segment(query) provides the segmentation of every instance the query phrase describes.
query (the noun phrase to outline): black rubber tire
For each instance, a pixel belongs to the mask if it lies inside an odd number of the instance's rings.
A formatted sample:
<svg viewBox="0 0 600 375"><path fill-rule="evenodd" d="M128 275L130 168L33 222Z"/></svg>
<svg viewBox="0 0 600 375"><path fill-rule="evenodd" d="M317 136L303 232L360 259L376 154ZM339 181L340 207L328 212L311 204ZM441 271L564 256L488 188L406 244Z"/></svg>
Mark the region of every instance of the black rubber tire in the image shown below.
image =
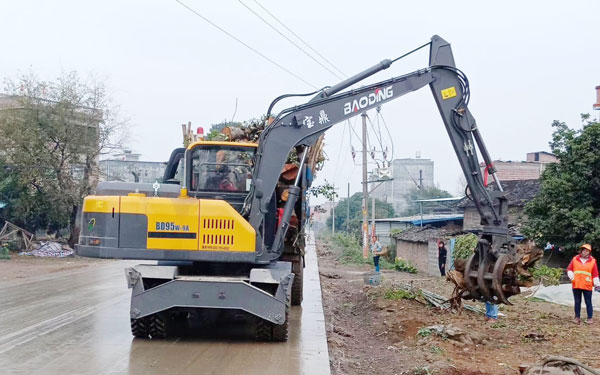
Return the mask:
<svg viewBox="0 0 600 375"><path fill-rule="evenodd" d="M291 295L291 305L296 306L302 305L303 297L303 270L304 268L303 259L300 255L292 261L292 272L295 274L292 286Z"/></svg>
<svg viewBox="0 0 600 375"><path fill-rule="evenodd" d="M269 322L265 320L259 318L257 321L256 330L256 340L261 341L271 341L272 339L272 323Z"/></svg>
<svg viewBox="0 0 600 375"><path fill-rule="evenodd" d="M145 318L142 318L138 319L131 319L130 323L131 325L131 332L134 337L141 338L148 338L149 334L148 330L149 326L148 325L148 320Z"/></svg>
<svg viewBox="0 0 600 375"><path fill-rule="evenodd" d="M288 314L286 311L286 315L284 323L280 325L275 324L271 324L272 326L272 341L284 342L288 340L289 325L288 324L289 320L288 318Z"/></svg>
<svg viewBox="0 0 600 375"><path fill-rule="evenodd" d="M154 314L149 317L150 322L149 329L149 335L151 339L162 339L168 337L168 325L167 316L160 314Z"/></svg>

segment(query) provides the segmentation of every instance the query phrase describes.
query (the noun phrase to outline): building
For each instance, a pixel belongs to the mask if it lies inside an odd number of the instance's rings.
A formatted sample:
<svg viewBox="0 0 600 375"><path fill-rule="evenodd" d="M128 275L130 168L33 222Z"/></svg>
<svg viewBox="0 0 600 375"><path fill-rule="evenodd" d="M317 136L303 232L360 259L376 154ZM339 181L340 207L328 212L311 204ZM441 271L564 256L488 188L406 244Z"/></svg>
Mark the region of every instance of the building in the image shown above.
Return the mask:
<svg viewBox="0 0 600 375"><path fill-rule="evenodd" d="M143 183L153 183L157 181L161 182L163 177L164 172L167 162L161 162L139 161L140 154L135 154L126 149L123 153L114 155L110 158L99 162L100 176L100 181L142 182Z"/></svg>
<svg viewBox="0 0 600 375"><path fill-rule="evenodd" d="M454 226L439 228L435 228L431 226L414 227L394 236L395 238L395 256L407 261L416 267L419 272L431 276L440 276L438 265L438 241L444 241L448 250L446 269L449 269L452 261L452 251L455 237L464 233L461 229Z"/></svg>
<svg viewBox="0 0 600 375"><path fill-rule="evenodd" d="M539 179L548 164L558 162L558 158L551 153L542 151L527 153L526 157L526 161L493 161L494 165L497 171L497 175L500 181L527 180ZM482 162L480 165L483 171L485 165Z"/></svg>
<svg viewBox="0 0 600 375"><path fill-rule="evenodd" d="M451 227L455 229L461 229L463 225L463 214L428 214L421 217L420 215L403 217L376 219L375 222L375 232L382 244L387 245L392 244L394 235L415 227L424 227L426 226L434 228L447 228Z"/></svg>
<svg viewBox="0 0 600 375"><path fill-rule="evenodd" d="M379 186L375 188L371 194L375 198L392 204L396 213L401 213L410 207L410 203L406 199L406 194L420 186L425 187L434 187L434 162L429 159L422 159L418 157L416 158L396 159L392 161L391 181L384 182ZM371 184L371 190L375 184Z"/></svg>
<svg viewBox="0 0 600 375"><path fill-rule="evenodd" d="M508 201L509 228L514 236L520 235L519 227L521 223L525 221L524 207L526 203L535 197L539 191L541 182L537 179L530 179L528 180L522 180L502 181L502 186L506 194ZM479 213L473 202L466 197L458 203L458 207L464 209L463 229L466 231L472 231L481 230L480 217ZM491 184L488 188L495 191L497 185Z"/></svg>

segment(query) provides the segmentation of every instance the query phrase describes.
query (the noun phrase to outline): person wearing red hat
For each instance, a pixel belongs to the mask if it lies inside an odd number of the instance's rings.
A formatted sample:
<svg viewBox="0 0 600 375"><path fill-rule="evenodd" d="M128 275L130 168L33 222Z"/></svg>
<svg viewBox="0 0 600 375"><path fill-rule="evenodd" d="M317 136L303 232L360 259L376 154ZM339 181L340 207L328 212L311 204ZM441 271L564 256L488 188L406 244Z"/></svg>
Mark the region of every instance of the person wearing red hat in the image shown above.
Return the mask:
<svg viewBox="0 0 600 375"><path fill-rule="evenodd" d="M567 274L572 283L575 306L575 317L574 321L577 325L581 323L580 314L582 295L585 301L587 314L586 323L591 324L593 316L592 293L595 287L597 291L600 287L600 282L597 264L595 258L591 256L592 246L589 244L585 244L580 247L580 254L574 257L567 268Z"/></svg>

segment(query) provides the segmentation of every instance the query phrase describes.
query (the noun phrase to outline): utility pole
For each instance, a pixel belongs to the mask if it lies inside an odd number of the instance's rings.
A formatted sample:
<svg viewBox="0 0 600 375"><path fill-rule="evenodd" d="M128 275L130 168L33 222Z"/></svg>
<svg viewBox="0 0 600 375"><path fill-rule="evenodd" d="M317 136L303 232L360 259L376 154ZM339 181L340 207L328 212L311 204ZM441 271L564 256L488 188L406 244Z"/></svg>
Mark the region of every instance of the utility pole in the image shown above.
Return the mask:
<svg viewBox="0 0 600 375"><path fill-rule="evenodd" d="M366 112L361 114L362 118L362 186L363 190L362 205L362 228L363 250L363 258L367 259L368 255L369 247L370 243L368 233L368 197L367 174L367 120L366 122L367 116Z"/></svg>
<svg viewBox="0 0 600 375"><path fill-rule="evenodd" d="M423 194L422 190L423 188L423 184L422 169L420 169L419 172L419 192L420 198L422 201L423 197ZM420 202L420 227L424 226L423 225L423 202Z"/></svg>
<svg viewBox="0 0 600 375"><path fill-rule="evenodd" d="M372 194L371 198L372 202L372 224L371 229L372 233L371 237L372 239L374 235L375 237L375 198Z"/></svg>
<svg viewBox="0 0 600 375"><path fill-rule="evenodd" d="M335 234L335 195L333 195L332 200L332 234ZM335 191L335 185L333 185L334 187L334 193Z"/></svg>
<svg viewBox="0 0 600 375"><path fill-rule="evenodd" d="M346 227L346 231L349 232L349 228L350 212L350 200L349 202L350 196L350 184L348 181L347 186L347 212Z"/></svg>

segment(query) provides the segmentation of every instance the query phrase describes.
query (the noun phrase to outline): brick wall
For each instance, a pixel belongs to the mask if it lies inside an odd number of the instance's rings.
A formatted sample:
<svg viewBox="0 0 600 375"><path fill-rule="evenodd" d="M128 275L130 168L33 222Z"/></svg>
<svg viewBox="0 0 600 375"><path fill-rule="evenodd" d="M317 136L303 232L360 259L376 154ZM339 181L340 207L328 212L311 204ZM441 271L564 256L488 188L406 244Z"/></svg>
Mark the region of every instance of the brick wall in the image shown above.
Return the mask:
<svg viewBox="0 0 600 375"><path fill-rule="evenodd" d="M500 181L515 180L522 180L539 179L540 175L543 170L543 165L539 163L517 162L496 162L495 166L497 170L497 174L500 180Z"/></svg>
<svg viewBox="0 0 600 375"><path fill-rule="evenodd" d="M549 153L543 152L534 152L530 153L527 153L526 161L531 162L549 163L558 162L558 158L554 155Z"/></svg>

